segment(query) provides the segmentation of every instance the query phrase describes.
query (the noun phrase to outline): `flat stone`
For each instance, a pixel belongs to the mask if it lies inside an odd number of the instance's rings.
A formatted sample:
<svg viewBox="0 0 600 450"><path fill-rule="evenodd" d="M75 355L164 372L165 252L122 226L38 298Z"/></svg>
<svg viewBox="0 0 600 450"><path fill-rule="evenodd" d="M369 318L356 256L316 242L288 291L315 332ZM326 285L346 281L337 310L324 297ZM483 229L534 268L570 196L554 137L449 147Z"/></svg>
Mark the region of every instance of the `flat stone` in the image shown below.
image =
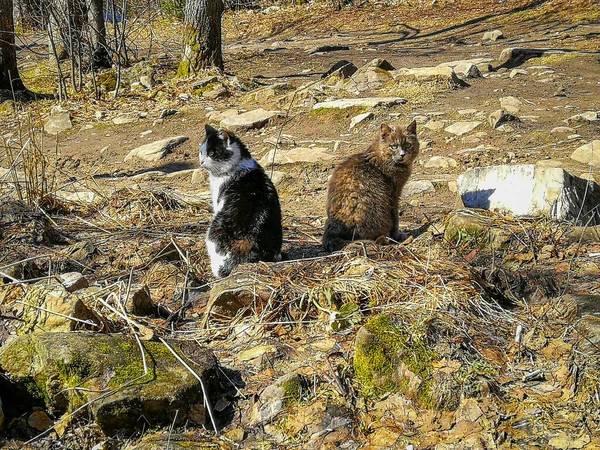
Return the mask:
<svg viewBox="0 0 600 450"><path fill-rule="evenodd" d="M517 98L512 96L508 96L500 98L500 104L501 108L512 114L516 114L519 112L523 102Z"/></svg>
<svg viewBox="0 0 600 450"><path fill-rule="evenodd" d="M207 120L213 123L219 123L224 119L237 116L241 113L236 109L227 109L223 111L211 111L206 114Z"/></svg>
<svg viewBox="0 0 600 450"><path fill-rule="evenodd" d="M411 68L403 68L390 72L395 80L402 79L414 79L418 81L429 81L442 80L458 86L464 86L465 84L456 74L452 67L444 66L437 66L433 67Z"/></svg>
<svg viewBox="0 0 600 450"><path fill-rule="evenodd" d="M135 157L139 158L146 161L154 162L160 160L168 154L172 152L172 150L188 140L188 136L177 136L169 138L153 142L153 143L143 145L130 151L128 155L124 159L124 161L128 161Z"/></svg>
<svg viewBox="0 0 600 450"><path fill-rule="evenodd" d="M444 128L445 122L441 121L432 120L422 126L425 128L427 128L433 131L438 131Z"/></svg>
<svg viewBox="0 0 600 450"><path fill-rule="evenodd" d="M271 149L260 161L261 166L267 167L273 164L285 164L305 162L312 163L317 163L323 161L333 160L336 156L326 151L329 149L322 147L298 147L290 150L278 149Z"/></svg>
<svg viewBox="0 0 600 450"><path fill-rule="evenodd" d="M576 149L572 155L571 154L571 159L575 160L582 163L591 165L596 167L600 167L600 140L595 140L587 144L583 145Z"/></svg>
<svg viewBox="0 0 600 450"><path fill-rule="evenodd" d="M458 163L455 159L441 156L433 156L425 163L424 168L453 168L458 167Z"/></svg>
<svg viewBox="0 0 600 450"><path fill-rule="evenodd" d="M350 124L349 129L353 129L357 125L362 122L366 120L370 119L374 117L374 114L371 112L365 112L367 113L360 114L352 118Z"/></svg>
<svg viewBox="0 0 600 450"><path fill-rule="evenodd" d="M572 128L571 127L559 126L560 127L556 127L551 130L550 133L555 134L560 133L560 134L564 133L568 133L571 134L575 133L575 130Z"/></svg>
<svg viewBox="0 0 600 450"><path fill-rule="evenodd" d="M520 122L520 119L516 116L507 112L503 109L499 109L490 114L488 119L489 123L492 128L497 128L506 123L511 122Z"/></svg>
<svg viewBox="0 0 600 450"><path fill-rule="evenodd" d="M213 89L203 92L202 95L203 98L211 100L215 100L221 98L225 98L230 96L230 92L226 87L221 84L217 84ZM182 94L179 95L180 99Z"/></svg>
<svg viewBox="0 0 600 450"><path fill-rule="evenodd" d="M457 122L445 128L446 132L459 136L466 134L478 127L482 123L478 121L474 121L472 122Z"/></svg>
<svg viewBox="0 0 600 450"><path fill-rule="evenodd" d="M221 127L235 131L235 130L261 129L265 126L280 113L276 111L265 110L260 108L255 110L246 112L238 115L233 115L229 117L222 119L220 123Z"/></svg>
<svg viewBox="0 0 600 450"><path fill-rule="evenodd" d="M69 111L63 109L59 106L52 107L52 109L49 117L44 126L44 130L49 134L56 135L73 127L71 120L71 115Z"/></svg>
<svg viewBox="0 0 600 450"><path fill-rule="evenodd" d="M600 224L600 212L595 210L600 202L600 185L574 176L560 168L542 167L531 164L522 165L503 165L474 168L463 173L457 179L458 190L465 207L504 211L518 217L521 216L548 217L553 219L577 221L578 225L587 223L591 225Z"/></svg>
<svg viewBox="0 0 600 450"><path fill-rule="evenodd" d="M373 108L381 106L392 106L406 103L405 99L397 97L371 97L369 98L351 98L328 101L317 103L313 106L313 110L324 108L325 109L329 108L334 109L345 109L355 107L360 107Z"/></svg>
<svg viewBox="0 0 600 450"><path fill-rule="evenodd" d="M522 69L513 69L509 74L509 78L511 78L511 79L518 75L528 75L528 73L526 70Z"/></svg>
<svg viewBox="0 0 600 450"><path fill-rule="evenodd" d="M113 118L112 122L115 124L119 125L133 123L138 121L139 119L139 114L128 113L127 114L123 114Z"/></svg>
<svg viewBox="0 0 600 450"><path fill-rule="evenodd" d="M62 285L63 285L67 292L74 292L80 289L89 287L89 282L85 276L78 272L69 272L60 275L59 278Z"/></svg>
<svg viewBox="0 0 600 450"><path fill-rule="evenodd" d="M77 191L73 192L63 191L56 191L55 194L56 198L64 201L69 202L76 203L84 205L92 205L104 199L103 197L95 192L91 191Z"/></svg>
<svg viewBox="0 0 600 450"><path fill-rule="evenodd" d="M33 428L40 432L46 431L48 429L53 426L53 422L45 411L37 410L30 414L27 420L28 425Z"/></svg>
<svg viewBox="0 0 600 450"><path fill-rule="evenodd" d="M504 36L501 30L495 29L497 30L489 31L485 32L483 36L482 41L490 41L494 42L498 40L498 39L502 39L505 37Z"/></svg>
<svg viewBox="0 0 600 450"><path fill-rule="evenodd" d="M435 188L432 182L428 180L413 180L407 182L402 191L402 197L408 197L429 192L435 191Z"/></svg>

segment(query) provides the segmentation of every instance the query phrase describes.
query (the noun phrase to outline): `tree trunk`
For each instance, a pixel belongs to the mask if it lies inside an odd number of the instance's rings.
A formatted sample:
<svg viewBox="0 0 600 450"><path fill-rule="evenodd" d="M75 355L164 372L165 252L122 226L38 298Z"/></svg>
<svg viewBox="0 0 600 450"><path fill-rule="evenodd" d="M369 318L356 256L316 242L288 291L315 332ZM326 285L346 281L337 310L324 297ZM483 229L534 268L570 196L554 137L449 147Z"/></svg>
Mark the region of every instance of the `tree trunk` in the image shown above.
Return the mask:
<svg viewBox="0 0 600 450"><path fill-rule="evenodd" d="M103 0L91 0L89 4L89 9L88 14L89 20L92 30L91 30L93 49L92 64L93 68L110 68L112 64L110 56L107 49L106 33L106 29L103 11Z"/></svg>
<svg viewBox="0 0 600 450"><path fill-rule="evenodd" d="M16 52L14 32L13 13L13 4L12 0L0 0L0 89L26 90L18 74Z"/></svg>
<svg viewBox="0 0 600 450"><path fill-rule="evenodd" d="M83 36L83 25L85 21L86 5L84 0L50 0L50 21L54 43L59 60L67 59L69 57L74 57L77 48L81 45ZM50 59L54 59L54 56L51 52Z"/></svg>
<svg viewBox="0 0 600 450"><path fill-rule="evenodd" d="M178 72L178 76L185 77L195 74L204 69L216 68L223 72L223 63L221 43L221 17L224 11L223 0L187 0L185 10L185 27L183 45L183 53Z"/></svg>

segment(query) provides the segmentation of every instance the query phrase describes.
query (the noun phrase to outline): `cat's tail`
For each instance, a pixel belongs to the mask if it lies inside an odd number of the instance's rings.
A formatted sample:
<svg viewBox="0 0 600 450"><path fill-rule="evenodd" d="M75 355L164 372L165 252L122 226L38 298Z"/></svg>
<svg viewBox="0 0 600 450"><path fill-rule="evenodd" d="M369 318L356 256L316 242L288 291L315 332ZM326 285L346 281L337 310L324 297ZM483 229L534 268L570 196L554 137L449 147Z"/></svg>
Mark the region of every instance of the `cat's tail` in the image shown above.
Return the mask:
<svg viewBox="0 0 600 450"><path fill-rule="evenodd" d="M334 219L327 219L325 226L325 231L323 237L323 246L326 251L331 252L340 250L355 239L358 239L353 230L342 222Z"/></svg>

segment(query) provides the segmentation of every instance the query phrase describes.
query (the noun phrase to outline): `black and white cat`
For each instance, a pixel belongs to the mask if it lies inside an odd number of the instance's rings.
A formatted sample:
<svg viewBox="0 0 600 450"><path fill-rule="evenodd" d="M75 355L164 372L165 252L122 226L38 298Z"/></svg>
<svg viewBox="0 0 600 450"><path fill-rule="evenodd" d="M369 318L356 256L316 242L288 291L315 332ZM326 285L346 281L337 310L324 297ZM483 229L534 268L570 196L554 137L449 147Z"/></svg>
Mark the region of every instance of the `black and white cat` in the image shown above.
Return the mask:
<svg viewBox="0 0 600 450"><path fill-rule="evenodd" d="M281 213L277 191L263 169L251 155L243 142L231 132L224 130L217 130L206 124L206 137L200 148L199 159L202 167L209 171L210 187L214 216L207 233L206 244L211 263L212 271L216 277L226 277L239 264L248 262L267 261L277 261L281 259L282 234Z"/></svg>

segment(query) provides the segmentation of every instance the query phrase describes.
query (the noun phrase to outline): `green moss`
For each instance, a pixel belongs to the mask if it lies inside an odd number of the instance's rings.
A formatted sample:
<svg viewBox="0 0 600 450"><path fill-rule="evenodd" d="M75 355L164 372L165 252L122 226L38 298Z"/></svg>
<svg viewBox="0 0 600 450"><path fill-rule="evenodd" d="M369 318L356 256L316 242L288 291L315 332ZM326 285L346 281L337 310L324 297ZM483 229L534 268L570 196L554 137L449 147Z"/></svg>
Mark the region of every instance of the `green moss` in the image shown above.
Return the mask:
<svg viewBox="0 0 600 450"><path fill-rule="evenodd" d="M209 92L219 86L219 83L210 83L206 85L193 91L194 95L201 97L205 92Z"/></svg>
<svg viewBox="0 0 600 450"><path fill-rule="evenodd" d="M108 91L112 91L116 89L117 76L114 71L108 71L110 72L105 72L98 75L96 82L98 86L102 86Z"/></svg>
<svg viewBox="0 0 600 450"><path fill-rule="evenodd" d="M551 54L547 55L537 58L533 58L528 61L528 66L534 66L538 65L545 66L550 66L568 61L582 56L581 54L575 53L561 53L559 54Z"/></svg>
<svg viewBox="0 0 600 450"><path fill-rule="evenodd" d="M409 333L404 329L394 324L390 316L386 315L380 315L370 320L364 327L373 335L368 341L357 345L354 361L354 368L364 394L369 397L379 396L387 392L401 392L415 395L415 399L428 406L434 403L432 393L433 380L432 375L432 363L436 358L435 352L428 346L421 334ZM420 378L421 382L416 392L410 392L409 384L410 380L398 375L398 366L402 361L412 373Z"/></svg>

